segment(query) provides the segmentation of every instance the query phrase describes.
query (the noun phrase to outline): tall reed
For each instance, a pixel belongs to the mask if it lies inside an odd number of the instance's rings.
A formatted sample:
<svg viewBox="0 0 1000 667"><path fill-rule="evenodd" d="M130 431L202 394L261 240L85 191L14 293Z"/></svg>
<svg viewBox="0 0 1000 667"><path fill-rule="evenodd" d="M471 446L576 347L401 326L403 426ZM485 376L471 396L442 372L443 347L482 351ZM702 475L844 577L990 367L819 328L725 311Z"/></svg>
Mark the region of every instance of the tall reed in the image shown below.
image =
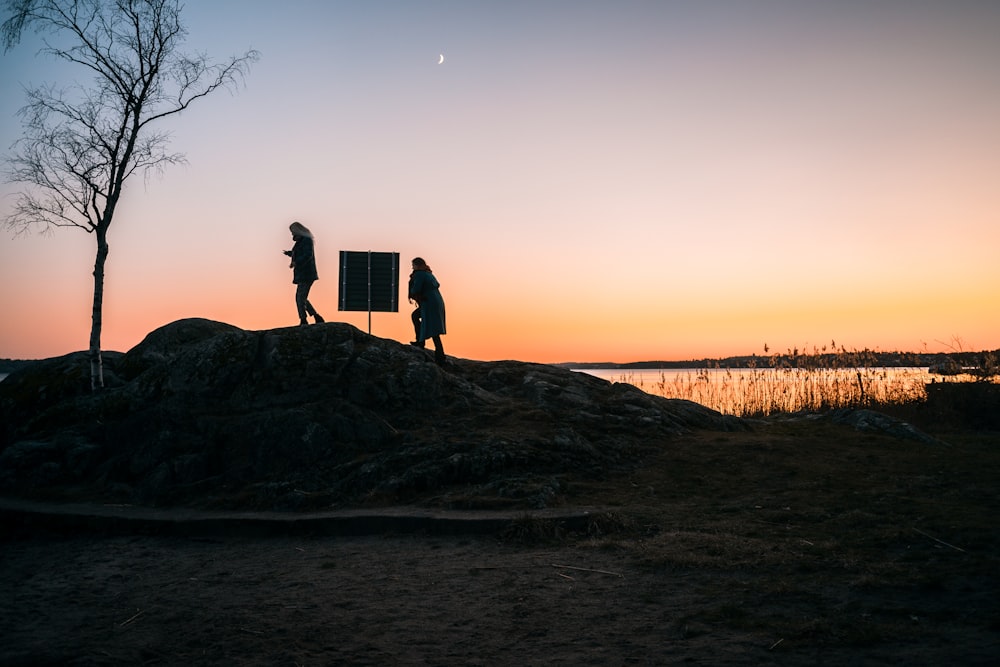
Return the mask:
<svg viewBox="0 0 1000 667"><path fill-rule="evenodd" d="M739 416L762 416L783 412L818 411L837 408L903 404L926 400L927 373L917 368L886 368L875 366L876 355L870 351L849 351L842 349L833 353L824 348L808 354L793 350L783 355L772 355L766 368L729 369L715 368L668 375L661 370L659 380L649 384L625 373L620 380L637 386L645 391L665 397L690 400L723 413Z"/></svg>

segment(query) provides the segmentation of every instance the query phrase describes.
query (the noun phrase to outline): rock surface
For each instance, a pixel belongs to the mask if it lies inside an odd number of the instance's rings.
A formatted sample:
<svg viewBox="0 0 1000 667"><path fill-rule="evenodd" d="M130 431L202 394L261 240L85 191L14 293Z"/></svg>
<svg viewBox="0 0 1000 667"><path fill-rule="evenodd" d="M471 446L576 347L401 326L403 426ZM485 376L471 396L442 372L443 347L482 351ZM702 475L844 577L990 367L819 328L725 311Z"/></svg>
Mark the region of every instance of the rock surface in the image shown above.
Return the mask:
<svg viewBox="0 0 1000 667"><path fill-rule="evenodd" d="M40 499L89 500L159 506L298 510L407 502L461 508L540 508L556 504L567 475L597 476L635 465L646 452L669 445L672 438L693 429L730 430L747 428L745 422L688 402L651 396L634 387L551 366L513 361L487 362L453 359L443 368L434 363L430 352L370 335L342 322L254 332L207 320L187 318L158 329L127 353L104 353L106 390L91 394L85 352L37 362L0 381L0 494Z"/></svg>

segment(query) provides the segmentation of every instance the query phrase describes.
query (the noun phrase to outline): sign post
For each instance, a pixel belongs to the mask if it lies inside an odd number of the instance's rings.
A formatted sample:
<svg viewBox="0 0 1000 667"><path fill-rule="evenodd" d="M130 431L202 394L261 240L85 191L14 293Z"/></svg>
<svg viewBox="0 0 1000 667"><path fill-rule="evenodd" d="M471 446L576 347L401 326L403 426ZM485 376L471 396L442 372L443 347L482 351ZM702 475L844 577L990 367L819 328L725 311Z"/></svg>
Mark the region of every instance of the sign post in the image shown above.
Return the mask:
<svg viewBox="0 0 1000 667"><path fill-rule="evenodd" d="M399 274L399 253L391 252L340 251L340 270L338 311L368 311L368 333L371 334L371 315L372 311L385 312L398 312Z"/></svg>

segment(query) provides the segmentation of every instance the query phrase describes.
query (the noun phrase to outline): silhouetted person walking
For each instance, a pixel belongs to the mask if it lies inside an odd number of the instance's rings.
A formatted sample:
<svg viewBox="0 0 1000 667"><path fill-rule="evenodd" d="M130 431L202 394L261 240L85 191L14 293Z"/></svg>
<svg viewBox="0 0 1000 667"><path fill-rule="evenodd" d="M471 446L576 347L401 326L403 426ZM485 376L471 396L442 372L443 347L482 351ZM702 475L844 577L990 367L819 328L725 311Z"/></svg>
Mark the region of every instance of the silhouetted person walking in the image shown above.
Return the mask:
<svg viewBox="0 0 1000 667"><path fill-rule="evenodd" d="M325 321L314 308L308 299L309 293L313 283L318 279L314 248L314 238L311 232L303 225L296 221L289 226L294 244L291 250L282 252L291 258L290 266L293 270L293 283L297 285L295 299L301 327L307 325L307 314L313 316L317 324Z"/></svg>
<svg viewBox="0 0 1000 667"><path fill-rule="evenodd" d="M411 316L414 327L416 339L411 345L423 348L428 337L435 343L435 361L440 365L445 364L445 354L440 336L446 333L444 301L439 290L440 285L430 268L422 258L418 257L412 260L412 273L410 274L408 294L410 302L416 302L417 306Z"/></svg>

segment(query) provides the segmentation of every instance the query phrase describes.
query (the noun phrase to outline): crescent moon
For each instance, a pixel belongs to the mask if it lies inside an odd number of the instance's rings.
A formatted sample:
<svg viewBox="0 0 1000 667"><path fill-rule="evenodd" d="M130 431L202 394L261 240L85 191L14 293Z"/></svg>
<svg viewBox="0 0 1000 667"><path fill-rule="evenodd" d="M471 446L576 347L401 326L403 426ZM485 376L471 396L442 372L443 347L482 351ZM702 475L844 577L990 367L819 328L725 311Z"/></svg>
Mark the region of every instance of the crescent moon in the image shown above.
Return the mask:
<svg viewBox="0 0 1000 667"><path fill-rule="evenodd" d="M439 57L438 64L442 64L443 63L445 58L444 58L443 54L439 54Z"/></svg>

